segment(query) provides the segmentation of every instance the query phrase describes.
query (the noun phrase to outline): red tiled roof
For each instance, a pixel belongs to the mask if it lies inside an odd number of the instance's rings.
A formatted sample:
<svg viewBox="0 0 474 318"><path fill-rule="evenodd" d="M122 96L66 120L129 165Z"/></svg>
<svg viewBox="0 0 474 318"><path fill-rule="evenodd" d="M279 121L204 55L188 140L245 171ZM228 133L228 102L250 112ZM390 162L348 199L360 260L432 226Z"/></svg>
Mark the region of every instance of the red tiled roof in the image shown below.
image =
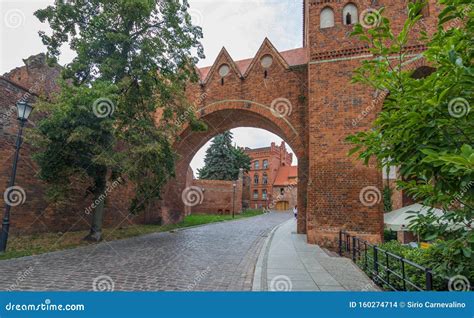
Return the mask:
<svg viewBox="0 0 474 318"><path fill-rule="evenodd" d="M278 171L277 175L273 184L275 186L287 186L291 184L294 184L296 180L289 180L292 178L297 178L298 174L298 167L296 166L281 166Z"/></svg>
<svg viewBox="0 0 474 318"><path fill-rule="evenodd" d="M210 66L201 68L198 69L201 76L199 77L204 80L207 76L209 72L212 67L213 66Z"/></svg>
<svg viewBox="0 0 474 318"><path fill-rule="evenodd" d="M247 70L251 63L253 59L254 58L250 58L248 59L242 60L235 62L242 75L243 74L247 71Z"/></svg>
<svg viewBox="0 0 474 318"><path fill-rule="evenodd" d="M290 66L302 65L308 63L308 52L307 48L299 48L281 52L280 53L281 55ZM235 61L235 63L241 74L245 73L252 62L253 58ZM212 66L206 66L208 67L198 68L201 75L202 80L206 79Z"/></svg>
<svg viewBox="0 0 474 318"><path fill-rule="evenodd" d="M306 48L296 48L298 49L287 50L289 51L280 52L280 53L290 66L294 66L298 65L307 64L308 62L308 49Z"/></svg>

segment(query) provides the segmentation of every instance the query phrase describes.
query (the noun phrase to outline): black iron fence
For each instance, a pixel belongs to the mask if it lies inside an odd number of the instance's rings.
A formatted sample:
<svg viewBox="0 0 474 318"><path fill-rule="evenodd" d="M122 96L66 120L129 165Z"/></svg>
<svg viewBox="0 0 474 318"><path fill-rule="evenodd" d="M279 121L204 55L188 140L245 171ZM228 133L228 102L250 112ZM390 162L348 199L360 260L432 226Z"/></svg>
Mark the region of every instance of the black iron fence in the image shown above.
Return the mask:
<svg viewBox="0 0 474 318"><path fill-rule="evenodd" d="M390 289L396 291L428 291L433 290L433 283L443 283L435 281L431 269L415 263L400 256L382 249L344 231L340 231L339 236L339 255L344 256L351 257L353 261L367 273L376 284L386 289Z"/></svg>

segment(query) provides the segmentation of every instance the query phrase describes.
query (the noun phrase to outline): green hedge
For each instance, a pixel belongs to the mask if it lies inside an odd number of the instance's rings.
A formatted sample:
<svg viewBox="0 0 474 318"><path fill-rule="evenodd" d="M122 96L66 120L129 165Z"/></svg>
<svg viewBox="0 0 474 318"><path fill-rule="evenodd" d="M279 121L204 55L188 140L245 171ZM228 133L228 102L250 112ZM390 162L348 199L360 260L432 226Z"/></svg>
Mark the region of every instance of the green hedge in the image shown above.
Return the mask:
<svg viewBox="0 0 474 318"><path fill-rule="evenodd" d="M447 290L447 282L446 275L443 275L438 267L439 265L439 249L435 243L427 249L413 248L401 244L397 241L390 241L378 246L381 249L404 258L423 267L431 268L433 273L433 290ZM405 278L424 290L426 283L426 277L424 271L415 267L405 263ZM372 260L373 256L373 247L368 250L368 256L367 267L363 252L357 262L357 263L369 276L373 277L374 265ZM388 274L384 267L388 264L384 253L379 251L378 253L379 275L386 281ZM388 260L389 268L395 272L402 276L402 268L401 261L389 256ZM390 284L398 290L403 290L403 281L390 272L389 276L390 280ZM472 265L466 264L466 270L462 273L452 273L452 276L459 274L466 276L472 282L474 279ZM378 283L383 289L392 290L386 283L379 281ZM417 289L406 283L406 289L410 291Z"/></svg>

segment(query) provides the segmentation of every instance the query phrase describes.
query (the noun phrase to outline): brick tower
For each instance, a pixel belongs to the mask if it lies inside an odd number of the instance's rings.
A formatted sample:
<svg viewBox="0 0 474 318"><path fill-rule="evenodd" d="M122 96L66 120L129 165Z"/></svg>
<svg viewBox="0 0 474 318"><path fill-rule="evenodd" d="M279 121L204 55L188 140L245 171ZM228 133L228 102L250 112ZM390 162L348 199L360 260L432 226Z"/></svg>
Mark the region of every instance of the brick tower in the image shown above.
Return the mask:
<svg viewBox="0 0 474 318"><path fill-rule="evenodd" d="M360 21L363 25L371 22L362 20L372 14L377 20L375 10L385 6L385 15L390 18L396 33L400 30L407 16L408 1L379 1L307 0L304 3L304 46L309 49L308 78L309 93L308 118L309 141L308 146L309 176L307 200L307 228L308 240L313 243L334 245L339 229L346 229L372 241L380 241L383 225L383 220L380 202L373 205L361 204L361 197L366 189L382 189L382 175L375 165L364 166L353 157L349 158L347 154L351 146L344 140L347 136L355 132L368 129L380 109L383 99L374 103L374 92L363 86L350 84L353 72L360 65L361 61L373 58L366 45L350 35L356 22ZM418 28L433 29L437 9L432 0L423 11L424 16ZM413 41L406 50L413 55L419 54L424 48L423 44ZM374 108L360 121L354 122L354 118L360 118L360 114L372 103Z"/></svg>

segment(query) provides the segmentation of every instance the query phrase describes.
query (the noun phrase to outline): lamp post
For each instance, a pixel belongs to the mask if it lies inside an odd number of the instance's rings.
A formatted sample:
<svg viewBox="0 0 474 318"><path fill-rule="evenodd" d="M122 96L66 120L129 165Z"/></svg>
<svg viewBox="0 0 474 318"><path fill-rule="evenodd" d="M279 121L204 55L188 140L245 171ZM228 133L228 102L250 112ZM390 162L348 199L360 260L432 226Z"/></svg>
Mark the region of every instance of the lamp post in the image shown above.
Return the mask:
<svg viewBox="0 0 474 318"><path fill-rule="evenodd" d="M235 195L236 189L236 185L234 182L233 187L233 202L232 217L234 220L235 216Z"/></svg>
<svg viewBox="0 0 474 318"><path fill-rule="evenodd" d="M13 163L12 172L7 190L8 191L14 186L15 182L18 159L19 159L19 153L22 143L22 139L23 129L32 111L33 107L27 102L21 101L16 104L17 108L18 119L20 126L16 141L16 145L14 158ZM2 228L0 236L0 253L4 253L6 249L8 239L10 220L10 214L11 204L5 200L5 210L2 224ZM5 194L5 197L8 197L8 194Z"/></svg>

